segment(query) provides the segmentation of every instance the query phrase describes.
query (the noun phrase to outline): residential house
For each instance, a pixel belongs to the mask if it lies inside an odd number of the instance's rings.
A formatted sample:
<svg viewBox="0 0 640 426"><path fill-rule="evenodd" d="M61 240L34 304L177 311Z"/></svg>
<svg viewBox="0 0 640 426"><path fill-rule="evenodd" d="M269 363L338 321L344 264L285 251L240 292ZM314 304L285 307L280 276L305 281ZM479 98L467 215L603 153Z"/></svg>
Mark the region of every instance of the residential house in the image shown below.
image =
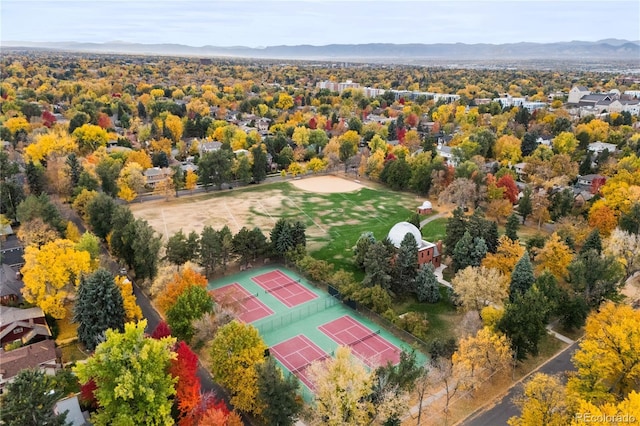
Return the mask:
<svg viewBox="0 0 640 426"><path fill-rule="evenodd" d="M601 142L602 141L596 141L598 142L591 143L587 146L587 150L596 155L598 155L604 151L608 150L610 154L616 152L617 148L618 147L614 144Z"/></svg>
<svg viewBox="0 0 640 426"><path fill-rule="evenodd" d="M0 305L9 305L16 304L22 301L22 297L21 290L24 284L19 277L19 272L13 269L10 265L3 263L0 269Z"/></svg>
<svg viewBox="0 0 640 426"><path fill-rule="evenodd" d="M62 366L61 361L61 357L57 349L53 340L43 340L43 341L22 347L9 351L0 350L0 390L2 390L7 383L11 382L16 375L23 369L38 369L50 375L54 375Z"/></svg>
<svg viewBox="0 0 640 426"><path fill-rule="evenodd" d="M514 164L514 170L518 179L521 180L526 176L525 168L527 164L528 163L522 162Z"/></svg>
<svg viewBox="0 0 640 426"><path fill-rule="evenodd" d="M601 186L605 184L607 178L604 176L596 174L587 174L589 175L578 176L576 184L573 186L576 188L583 191L589 191L592 195L598 192Z"/></svg>
<svg viewBox="0 0 640 426"><path fill-rule="evenodd" d="M72 426L81 426L90 425L88 419L89 415L87 411L83 412L79 404L78 395L74 395L62 399L56 402L53 408L54 413L58 415L66 413L66 422Z"/></svg>
<svg viewBox="0 0 640 426"><path fill-rule="evenodd" d="M24 344L32 343L50 338L51 332L47 323L42 309L38 307L24 309L4 306L0 306L0 346L3 347L8 344L19 340Z"/></svg>
<svg viewBox="0 0 640 426"><path fill-rule="evenodd" d="M255 122L255 125L259 133L268 133L270 125L270 120L266 118L261 118Z"/></svg>
<svg viewBox="0 0 640 426"><path fill-rule="evenodd" d="M399 222L392 227L387 236L396 249L400 248L401 243L407 234L411 233L416 241L418 252L418 264L422 265L426 263L431 263L436 269L441 265L442 245L441 241L434 243L423 240L419 229L414 225L408 222Z"/></svg>
<svg viewBox="0 0 640 426"><path fill-rule="evenodd" d="M445 145L441 143L438 143L436 150L437 154L444 158L446 164L448 165L457 166L457 162L453 154L452 149L450 146Z"/></svg>
<svg viewBox="0 0 640 426"><path fill-rule="evenodd" d="M198 146L198 150L199 150L201 156L205 153L219 150L222 146L222 142L214 141L212 142L200 142Z"/></svg>
<svg viewBox="0 0 640 426"><path fill-rule="evenodd" d="M578 107L590 107L600 111L607 109L609 104L615 99L617 99L616 95L609 93L599 93L597 94L590 94L582 97L578 102Z"/></svg>
<svg viewBox="0 0 640 426"><path fill-rule="evenodd" d="M153 188L160 182L166 179L171 176L171 169L167 168L152 167L145 170L143 174L144 174L145 180L146 185Z"/></svg>

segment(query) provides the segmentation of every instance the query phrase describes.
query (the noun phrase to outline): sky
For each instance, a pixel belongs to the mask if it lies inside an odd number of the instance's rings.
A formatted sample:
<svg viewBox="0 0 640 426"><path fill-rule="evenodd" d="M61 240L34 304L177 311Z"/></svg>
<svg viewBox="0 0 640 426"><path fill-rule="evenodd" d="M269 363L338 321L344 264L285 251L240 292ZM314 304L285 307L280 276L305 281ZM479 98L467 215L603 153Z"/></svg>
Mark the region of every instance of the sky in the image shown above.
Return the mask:
<svg viewBox="0 0 640 426"><path fill-rule="evenodd" d="M374 43L500 43L521 42L594 41L610 38L640 40L640 1L570 0L482 0L474 1L452 0L345 0L341 1L307 0L262 1L172 0L94 0L74 1L52 0L0 0L0 41L26 41L39 42L52 41L101 42L119 41L144 44L173 43L195 46L242 46L255 47L308 44L312 45Z"/></svg>

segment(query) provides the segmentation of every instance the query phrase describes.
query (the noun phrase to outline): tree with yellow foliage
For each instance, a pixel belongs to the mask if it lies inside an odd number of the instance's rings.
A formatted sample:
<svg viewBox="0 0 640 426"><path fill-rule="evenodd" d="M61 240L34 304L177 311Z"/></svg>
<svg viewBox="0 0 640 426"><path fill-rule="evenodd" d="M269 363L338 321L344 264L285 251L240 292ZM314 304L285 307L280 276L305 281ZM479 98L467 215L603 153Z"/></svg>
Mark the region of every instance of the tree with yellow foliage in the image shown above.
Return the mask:
<svg viewBox="0 0 640 426"><path fill-rule="evenodd" d="M231 403L240 410L260 415L262 408L258 399L258 377L256 367L264 363L264 351L268 348L253 325L245 324L234 320L219 329L212 342L210 353L211 359L210 370L215 381L230 391L231 395Z"/></svg>
<svg viewBox="0 0 640 426"><path fill-rule="evenodd" d="M181 139L183 132L184 128L183 123L181 118L177 116L167 112L167 115L164 121L164 125L169 132L171 136L172 142L176 143Z"/></svg>
<svg viewBox="0 0 640 426"><path fill-rule="evenodd" d="M579 404L575 410L576 414L571 423L572 426L580 426L586 423L601 426L608 426L614 424L636 424L640 419L640 394L636 391L632 391L627 398L616 404L612 403L607 403L601 406L598 406L588 401L580 400Z"/></svg>
<svg viewBox="0 0 640 426"><path fill-rule="evenodd" d="M487 268L494 268L500 271L505 277L510 278L512 272L516 264L525 252L525 248L520 245L518 241L513 241L505 235L502 235L498 241L498 247L496 253L487 253L486 257L483 260L481 265Z"/></svg>
<svg viewBox="0 0 640 426"><path fill-rule="evenodd" d="M133 151L128 154L125 164L125 166L130 163L136 163L141 166L143 170L153 167L152 161L150 156L143 150Z"/></svg>
<svg viewBox="0 0 640 426"><path fill-rule="evenodd" d="M278 94L278 99L275 105L277 109L278 108L284 110L288 110L292 108L294 106L294 102L292 97L288 94L284 92L282 92Z"/></svg>
<svg viewBox="0 0 640 426"><path fill-rule="evenodd" d="M505 335L499 332L495 332L486 326L479 330L475 336L470 336L459 341L458 350L453 354L452 358L454 369L462 369L468 372L462 375L469 379L465 386L472 389L478 381L490 377L495 373L499 371L505 372L510 371L509 367L512 360L512 353L509 340Z"/></svg>
<svg viewBox="0 0 640 426"><path fill-rule="evenodd" d="M589 142L604 141L607 139L609 131L609 123L603 121L599 119L593 119L587 123L579 124L575 130L575 134L578 135L583 132L587 133L589 136Z"/></svg>
<svg viewBox="0 0 640 426"><path fill-rule="evenodd" d="M115 283L121 292L125 313L125 322L136 322L142 319L143 317L141 309L137 304L135 295L134 295L131 281L125 276L120 275L115 277Z"/></svg>
<svg viewBox="0 0 640 426"><path fill-rule="evenodd" d="M57 129L43 134L37 135L32 143L25 148L25 161L41 162L51 155L60 156L64 156L70 153L77 151L78 145L74 138L73 138L65 131L60 128L55 128Z"/></svg>
<svg viewBox="0 0 640 426"><path fill-rule="evenodd" d="M373 403L367 398L372 392L372 374L366 370L362 364L353 358L349 347L339 346L335 352L335 358L330 358L325 361L311 364L307 371L315 387L315 398L316 408L313 415L324 424L332 426L351 425L357 426L370 424L370 418L374 411Z"/></svg>
<svg viewBox="0 0 640 426"><path fill-rule="evenodd" d="M295 128L291 139L295 142L298 147L306 147L309 143L310 135L310 131L307 127L301 126Z"/></svg>
<svg viewBox="0 0 640 426"><path fill-rule="evenodd" d="M185 180L185 189L190 190L191 190L195 189L197 184L198 178L197 174L193 171L189 169L186 173Z"/></svg>
<svg viewBox="0 0 640 426"><path fill-rule="evenodd" d="M451 283L458 302L460 302L465 310L474 310L480 312L486 305L502 305L503 301L508 295L508 282L504 275L496 269L482 266L478 267L470 266L461 270L456 274Z"/></svg>
<svg viewBox="0 0 640 426"><path fill-rule="evenodd" d="M65 233L65 238L72 241L77 243L80 239L81 237L80 232L78 228L73 222L69 221L68 221Z"/></svg>
<svg viewBox="0 0 640 426"><path fill-rule="evenodd" d="M130 162L121 169L117 182L118 190L119 188L118 197L119 197L128 202L133 201L144 188L145 182L145 178L143 174L143 169L141 165L135 162Z"/></svg>
<svg viewBox="0 0 640 426"><path fill-rule="evenodd" d="M31 220L24 222L17 231L17 236L22 242L25 247L32 246L38 248L61 237L58 232L52 228L50 224L46 223L39 217L36 217Z"/></svg>
<svg viewBox="0 0 640 426"><path fill-rule="evenodd" d="M6 120L2 125L7 128L10 132L13 137L15 137L16 133L20 131L26 132L30 129L30 125L28 121L23 117L13 117Z"/></svg>
<svg viewBox="0 0 640 426"><path fill-rule="evenodd" d="M383 169L384 169L385 151L378 149L371 154L367 160L366 169L366 175L374 180L378 180Z"/></svg>
<svg viewBox="0 0 640 426"><path fill-rule="evenodd" d="M93 152L99 147L105 147L109 137L107 131L99 126L90 124L85 124L73 130L72 136L76 138L80 150L85 153Z"/></svg>
<svg viewBox="0 0 640 426"><path fill-rule="evenodd" d="M518 417L511 417L508 421L509 426L537 426L541 425L550 426L565 426L571 421L572 417L571 410L568 405L565 388L561 380L557 377L540 373L536 373L524 386L524 391L522 395L517 396L514 400L514 404L520 408L522 414Z"/></svg>
<svg viewBox="0 0 640 426"><path fill-rule="evenodd" d="M572 132L560 132L552 141L554 151L560 154L572 154L575 150L578 145L578 141Z"/></svg>
<svg viewBox="0 0 640 426"><path fill-rule="evenodd" d="M155 301L156 305L161 312L166 312L173 304L180 295L188 288L192 286L206 287L208 283L206 278L189 267L185 267L181 272L173 275L173 278L158 295Z"/></svg>
<svg viewBox="0 0 640 426"><path fill-rule="evenodd" d="M573 258L572 250L561 240L558 234L555 231L546 242L543 248L538 251L535 260L536 266L535 268L537 276L545 271L548 271L558 279L561 280L567 275L567 267L571 262Z"/></svg>
<svg viewBox="0 0 640 426"><path fill-rule="evenodd" d="M569 380L567 386L569 391L596 405L619 402L626 398L632 391L637 390L640 382L640 326L640 311L635 310L628 305L607 302L600 307L599 311L591 314L587 319L584 338L580 345L580 349L573 355L573 362L577 369L577 374Z"/></svg>
<svg viewBox="0 0 640 426"><path fill-rule="evenodd" d="M315 157L311 159L307 165L306 170L310 171L314 174L318 173L325 170L327 167L327 161L323 159L317 158L319 157Z"/></svg>
<svg viewBox="0 0 640 426"><path fill-rule="evenodd" d="M88 252L76 250L74 242L64 239L59 239L45 244L40 248L32 246L25 248L25 264L21 270L24 282L23 295L27 302L36 304L46 313L57 319L63 319L67 314L64 304L79 283L81 275L91 272L90 256Z"/></svg>
<svg viewBox="0 0 640 426"><path fill-rule="evenodd" d="M504 135L497 139L494 148L494 153L497 160L501 162L502 165L506 165L510 164L512 166L519 162L522 156L521 147L521 141L516 137L509 135Z"/></svg>
<svg viewBox="0 0 640 426"><path fill-rule="evenodd" d="M588 221L590 226L597 228L600 232L602 236L607 237L617 225L618 221L616 214L606 203L602 198L593 203L589 211L589 216Z"/></svg>
<svg viewBox="0 0 640 426"><path fill-rule="evenodd" d="M292 162L289 166L287 170L288 174L292 175L294 178L298 175L304 173L304 169L300 163L296 162Z"/></svg>

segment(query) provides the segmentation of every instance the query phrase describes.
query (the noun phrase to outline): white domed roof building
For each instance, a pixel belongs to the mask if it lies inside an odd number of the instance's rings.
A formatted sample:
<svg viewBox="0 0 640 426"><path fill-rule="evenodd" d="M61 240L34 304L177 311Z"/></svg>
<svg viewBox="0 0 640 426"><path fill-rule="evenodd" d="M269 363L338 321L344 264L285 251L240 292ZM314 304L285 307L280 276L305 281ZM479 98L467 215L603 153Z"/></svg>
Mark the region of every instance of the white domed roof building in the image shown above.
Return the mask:
<svg viewBox="0 0 640 426"><path fill-rule="evenodd" d="M424 201L422 205L418 207L417 212L418 210L418 214L431 214L432 212L432 203L429 201Z"/></svg>
<svg viewBox="0 0 640 426"><path fill-rule="evenodd" d="M419 265L426 263L432 263L435 268L439 267L441 262L442 247L441 240L434 244L423 239L420 230L414 225L408 222L399 222L393 226L389 232L387 237L396 248L399 248L403 240L408 233L412 234L417 242L418 254L418 261Z"/></svg>

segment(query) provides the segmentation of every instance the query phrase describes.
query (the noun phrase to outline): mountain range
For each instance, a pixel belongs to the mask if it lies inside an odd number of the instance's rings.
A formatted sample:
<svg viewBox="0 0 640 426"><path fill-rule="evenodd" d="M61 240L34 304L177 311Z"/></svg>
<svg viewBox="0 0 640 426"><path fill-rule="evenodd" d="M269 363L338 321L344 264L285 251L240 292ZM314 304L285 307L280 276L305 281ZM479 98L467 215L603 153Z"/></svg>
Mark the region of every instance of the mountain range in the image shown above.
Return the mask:
<svg viewBox="0 0 640 426"><path fill-rule="evenodd" d="M640 41L633 41L614 39L608 39L593 42L578 41L547 43L536 43L526 42L502 44L472 44L458 43L412 44L373 43L367 44L333 44L320 46L306 45L285 45L254 48L241 46L225 47L207 45L199 47L177 44L142 44L117 41L101 43L59 42L36 42L2 41L3 48L17 48L40 49L80 52L138 54L214 57L228 57L274 59L338 60L360 61L377 60L385 61L399 60L405 62L411 60L503 60L532 59L583 60L587 59L602 60L623 60L640 61Z"/></svg>

